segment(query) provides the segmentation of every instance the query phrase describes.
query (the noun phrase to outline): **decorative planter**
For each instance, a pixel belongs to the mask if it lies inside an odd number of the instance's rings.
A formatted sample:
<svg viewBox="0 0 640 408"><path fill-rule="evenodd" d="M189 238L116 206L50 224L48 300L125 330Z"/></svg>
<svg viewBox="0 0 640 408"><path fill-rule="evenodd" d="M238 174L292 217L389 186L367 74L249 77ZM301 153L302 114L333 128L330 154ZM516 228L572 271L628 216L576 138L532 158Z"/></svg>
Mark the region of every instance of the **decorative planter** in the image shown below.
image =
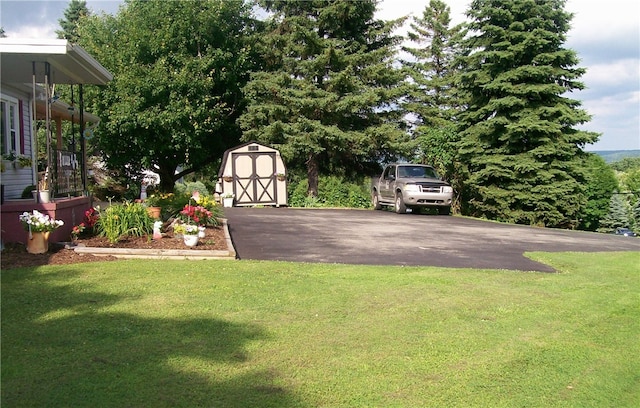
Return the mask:
<svg viewBox="0 0 640 408"><path fill-rule="evenodd" d="M48 246L49 232L32 232L27 240L27 251L32 254L40 254L48 252Z"/></svg>
<svg viewBox="0 0 640 408"><path fill-rule="evenodd" d="M233 197L229 198L223 198L223 206L228 208L233 207Z"/></svg>
<svg viewBox="0 0 640 408"><path fill-rule="evenodd" d="M199 240L199 236L197 235L192 235L184 234L183 237L185 245L189 247L193 247L197 245Z"/></svg>
<svg viewBox="0 0 640 408"><path fill-rule="evenodd" d="M152 207L147 207L147 211L150 216L151 217L155 219L160 219L161 217L161 207L151 206Z"/></svg>
<svg viewBox="0 0 640 408"><path fill-rule="evenodd" d="M231 176L223 176L223 181L227 182L231 182L233 181L233 177Z"/></svg>
<svg viewBox="0 0 640 408"><path fill-rule="evenodd" d="M33 190L32 193L35 201L41 203L49 203L50 201L50 191L48 190L39 190L41 191Z"/></svg>
<svg viewBox="0 0 640 408"><path fill-rule="evenodd" d="M276 176L278 181L284 181L286 180L286 176L282 174L279 174Z"/></svg>
<svg viewBox="0 0 640 408"><path fill-rule="evenodd" d="M206 234L206 227L202 226L201 225L198 229L198 237L201 238L205 238Z"/></svg>

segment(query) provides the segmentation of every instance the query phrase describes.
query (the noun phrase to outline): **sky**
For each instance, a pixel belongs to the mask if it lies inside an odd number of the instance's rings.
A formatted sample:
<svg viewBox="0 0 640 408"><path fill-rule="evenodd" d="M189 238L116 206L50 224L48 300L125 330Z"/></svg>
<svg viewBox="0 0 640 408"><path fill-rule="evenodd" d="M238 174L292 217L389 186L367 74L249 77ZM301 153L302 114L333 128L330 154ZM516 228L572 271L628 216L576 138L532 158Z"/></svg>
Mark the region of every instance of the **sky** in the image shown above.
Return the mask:
<svg viewBox="0 0 640 408"><path fill-rule="evenodd" d="M597 143L587 146L586 150L630 150L640 149L640 2L636 0L567 0L566 10L574 14L565 47L576 51L580 60L579 67L587 68L587 73L580 79L586 86L585 90L573 92L565 96L581 101L583 107L592 117L591 121L578 128L602 134ZM0 0L0 23L8 37L37 38L56 38L55 31L60 29L58 22L68 5L69 1L47 0ZM381 0L376 17L386 20L394 19L406 15L420 16L430 0ZM444 0L451 9L452 25L465 21L465 13L471 0ZM96 13L116 13L123 1L87 0L87 7ZM406 33L406 28L399 33Z"/></svg>

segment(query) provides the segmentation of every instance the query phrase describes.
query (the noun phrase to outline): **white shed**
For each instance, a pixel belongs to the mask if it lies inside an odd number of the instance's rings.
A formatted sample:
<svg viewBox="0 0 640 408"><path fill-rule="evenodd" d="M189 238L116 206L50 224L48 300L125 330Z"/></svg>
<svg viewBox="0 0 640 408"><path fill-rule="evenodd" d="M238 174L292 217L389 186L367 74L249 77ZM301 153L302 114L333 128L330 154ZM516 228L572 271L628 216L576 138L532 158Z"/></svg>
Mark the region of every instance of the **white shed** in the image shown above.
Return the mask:
<svg viewBox="0 0 640 408"><path fill-rule="evenodd" d="M224 154L220 170L218 175L222 197L233 195L234 199L233 205L240 206L265 205L282 206L287 204L286 168L278 150L255 142L249 142L227 150Z"/></svg>

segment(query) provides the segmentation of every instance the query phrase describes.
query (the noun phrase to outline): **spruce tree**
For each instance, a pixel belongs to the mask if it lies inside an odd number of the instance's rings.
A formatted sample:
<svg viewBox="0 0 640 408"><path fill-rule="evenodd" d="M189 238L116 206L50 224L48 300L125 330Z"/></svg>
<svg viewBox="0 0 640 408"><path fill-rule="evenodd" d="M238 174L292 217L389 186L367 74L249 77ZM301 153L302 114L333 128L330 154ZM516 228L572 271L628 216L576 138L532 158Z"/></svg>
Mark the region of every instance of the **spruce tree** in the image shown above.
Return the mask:
<svg viewBox="0 0 640 408"><path fill-rule="evenodd" d="M67 8L64 12L64 19L59 19L58 21L61 27L61 30L56 31L58 38L67 40L72 43L77 43L79 38L77 32L78 22L81 18L89 15L90 13L84 0L71 0Z"/></svg>
<svg viewBox="0 0 640 408"><path fill-rule="evenodd" d="M630 227L630 213L628 204L621 193L614 192L610 200L609 209L608 213L600 220L598 232L611 233L617 228L622 227Z"/></svg>
<svg viewBox="0 0 640 408"><path fill-rule="evenodd" d="M575 51L563 48L572 15L564 10L565 0L473 0L468 11L470 35L464 40L463 72L460 77L459 88L465 95L467 108L461 116L461 134L460 157L467 170L463 203L467 214L501 221L558 227L574 227L581 210L586 205L585 186L585 173L581 167L584 146L597 140L598 134L575 129L591 118L581 107L581 102L567 97L565 93L585 87L578 80L586 71L577 67L578 59Z"/></svg>
<svg viewBox="0 0 640 408"><path fill-rule="evenodd" d="M451 27L450 9L442 0L431 0L420 17L413 17L408 36L413 46L403 48L412 58L403 62L409 81L408 92L404 99L404 108L411 118L412 140L410 144L414 161L433 165L454 187L456 191L460 191L460 166L456 160L459 137L453 121L458 103L454 95L454 76L455 72L454 57L457 51L456 44L462 32L461 26Z"/></svg>
<svg viewBox="0 0 640 408"><path fill-rule="evenodd" d="M400 129L401 113L396 102L403 92L401 71L392 67L395 47L400 41L390 33L401 21L385 22L374 19L376 1L315 0L311 1L266 0L258 2L273 15L268 31L262 42L266 64L263 70L254 74L244 90L250 103L247 113L242 116L239 122L244 130L243 140L255 140L279 148L290 167L307 171L308 195L317 197L319 173L345 174L366 172L370 165L386 159L400 149L405 133Z"/></svg>

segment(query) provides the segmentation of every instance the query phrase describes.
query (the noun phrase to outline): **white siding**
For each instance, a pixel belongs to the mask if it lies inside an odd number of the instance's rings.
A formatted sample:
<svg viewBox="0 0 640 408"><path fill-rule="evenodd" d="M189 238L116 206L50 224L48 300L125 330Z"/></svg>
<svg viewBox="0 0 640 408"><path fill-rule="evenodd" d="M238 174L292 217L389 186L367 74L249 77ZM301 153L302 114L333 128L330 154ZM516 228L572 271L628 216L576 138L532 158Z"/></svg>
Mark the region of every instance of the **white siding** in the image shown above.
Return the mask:
<svg viewBox="0 0 640 408"><path fill-rule="evenodd" d="M35 184L33 172L33 168L14 168L9 162L5 162L5 171L1 173L1 177L0 181L5 187L5 199L9 199L20 198L23 191L27 186ZM32 141L31 134L32 130L31 119L31 112L32 108L30 95L17 91L6 84L2 84L2 94L15 98L22 102L22 118L20 126L22 127L20 131L24 133L24 151L21 153L32 158Z"/></svg>

